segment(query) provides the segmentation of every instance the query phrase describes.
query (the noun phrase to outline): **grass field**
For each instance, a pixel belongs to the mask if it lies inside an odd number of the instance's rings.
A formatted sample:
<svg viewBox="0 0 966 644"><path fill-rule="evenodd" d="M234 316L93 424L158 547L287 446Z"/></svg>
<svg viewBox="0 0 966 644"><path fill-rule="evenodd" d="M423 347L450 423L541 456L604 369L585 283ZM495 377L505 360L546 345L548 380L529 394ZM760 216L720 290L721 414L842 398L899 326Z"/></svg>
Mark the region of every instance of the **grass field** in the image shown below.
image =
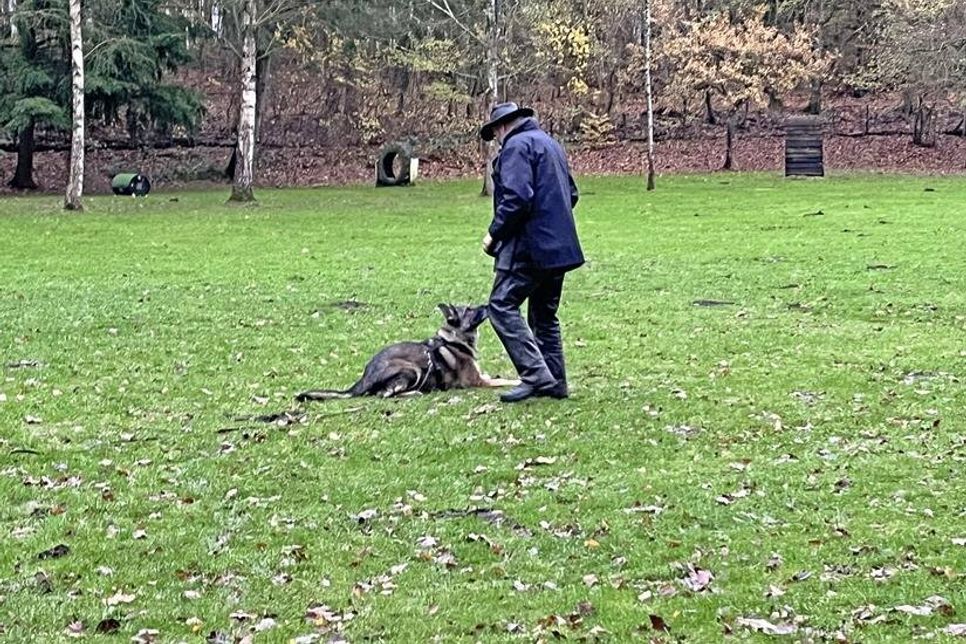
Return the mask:
<svg viewBox="0 0 966 644"><path fill-rule="evenodd" d="M768 174L667 177L648 195L638 179L585 179L577 218L589 264L567 279L562 316L573 398L500 407L493 391L450 392L404 400L351 400L308 406L305 422L282 426L233 419L293 409L292 394L309 387L350 385L372 352L391 341L428 338L438 326L437 302L483 302L493 275L478 245L490 215L475 183L423 184L410 189L261 190L257 208L224 207L225 193L152 194L146 200L88 197L84 216L60 214L58 198L0 199L0 631L0 642L109 641L339 641L469 641L651 638L658 643L784 638L793 641L901 642L924 636L951 642L966 620L966 179L858 176L791 182ZM483 329L480 362L493 375L512 369L491 329Z"/></svg>

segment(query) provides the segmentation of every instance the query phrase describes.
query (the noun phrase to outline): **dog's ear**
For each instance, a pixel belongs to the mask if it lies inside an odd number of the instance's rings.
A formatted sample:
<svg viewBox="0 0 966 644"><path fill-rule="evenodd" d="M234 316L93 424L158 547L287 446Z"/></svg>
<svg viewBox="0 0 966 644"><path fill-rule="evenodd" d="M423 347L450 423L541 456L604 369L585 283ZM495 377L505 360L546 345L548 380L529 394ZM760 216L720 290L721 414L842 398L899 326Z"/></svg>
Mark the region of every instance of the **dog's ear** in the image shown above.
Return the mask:
<svg viewBox="0 0 966 644"><path fill-rule="evenodd" d="M470 322L470 329L474 329L484 322L489 316L488 307L486 304L472 309L472 318Z"/></svg>
<svg viewBox="0 0 966 644"><path fill-rule="evenodd" d="M447 323L455 326L459 326L459 319L457 314L452 305L443 303L439 303L437 307L443 315Z"/></svg>

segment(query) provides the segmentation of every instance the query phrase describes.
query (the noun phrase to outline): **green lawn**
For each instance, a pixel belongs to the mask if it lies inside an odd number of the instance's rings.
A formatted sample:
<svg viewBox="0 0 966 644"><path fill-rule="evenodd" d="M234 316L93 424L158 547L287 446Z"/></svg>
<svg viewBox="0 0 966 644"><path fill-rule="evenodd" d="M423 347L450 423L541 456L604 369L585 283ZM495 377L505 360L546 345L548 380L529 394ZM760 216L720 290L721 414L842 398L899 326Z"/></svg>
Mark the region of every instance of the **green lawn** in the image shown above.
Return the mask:
<svg viewBox="0 0 966 644"><path fill-rule="evenodd" d="M292 394L310 387L347 387L377 348L394 341L429 337L438 326L437 302L482 303L493 275L478 245L490 215L475 183L422 184L410 189L261 190L254 209L224 206L225 193L152 194L145 200L88 197L84 216L61 214L59 198L0 199L0 623L0 642L72 641L69 632L95 641L233 641L255 631L255 642L328 641L339 632L350 642L585 638L704 642L772 638L754 629L788 633L791 641L899 642L935 634L939 642L966 620L966 178L852 176L792 182L773 175L723 175L666 178L648 195L637 178L584 179L577 219L589 264L567 280L562 315L573 398L500 407L493 391L450 392L404 400L347 400L308 406L306 422L283 427L232 418L293 409ZM511 366L488 327L481 336L481 366L491 374L509 375Z"/></svg>

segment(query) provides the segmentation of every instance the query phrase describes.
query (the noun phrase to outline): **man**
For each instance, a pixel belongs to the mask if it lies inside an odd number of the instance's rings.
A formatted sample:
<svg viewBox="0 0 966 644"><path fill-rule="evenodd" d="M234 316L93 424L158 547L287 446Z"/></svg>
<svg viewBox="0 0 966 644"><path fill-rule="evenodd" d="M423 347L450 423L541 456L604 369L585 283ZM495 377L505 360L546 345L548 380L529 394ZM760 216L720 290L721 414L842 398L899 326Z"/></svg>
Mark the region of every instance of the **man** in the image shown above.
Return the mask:
<svg viewBox="0 0 966 644"><path fill-rule="evenodd" d="M479 132L484 141L497 140L502 147L493 167L494 193L494 216L483 241L483 251L495 258L495 280L488 307L490 320L520 376L521 384L500 396L503 402L517 402L536 397L567 398L568 390L559 321L557 315L565 274L585 263L572 214L579 196L562 147L539 126L532 109L519 107L513 102L497 105ZM528 320L524 321L519 308L528 300Z"/></svg>

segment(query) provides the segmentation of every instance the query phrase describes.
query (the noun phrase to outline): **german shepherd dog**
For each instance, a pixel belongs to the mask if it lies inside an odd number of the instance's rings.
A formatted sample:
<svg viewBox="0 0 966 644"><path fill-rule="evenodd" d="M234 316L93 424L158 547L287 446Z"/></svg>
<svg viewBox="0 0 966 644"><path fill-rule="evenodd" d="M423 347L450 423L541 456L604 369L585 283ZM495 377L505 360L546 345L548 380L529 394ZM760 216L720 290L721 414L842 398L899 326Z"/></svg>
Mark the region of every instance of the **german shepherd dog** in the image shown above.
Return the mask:
<svg viewBox="0 0 966 644"><path fill-rule="evenodd" d="M296 401L301 402L368 396L392 397L459 388L484 387L499 387L515 385L520 381L493 378L481 372L476 360L477 329L488 317L486 307L458 306L439 303L438 307L446 321L434 337L421 342L402 342L385 347L368 362L360 379L347 390L310 390L296 395Z"/></svg>

